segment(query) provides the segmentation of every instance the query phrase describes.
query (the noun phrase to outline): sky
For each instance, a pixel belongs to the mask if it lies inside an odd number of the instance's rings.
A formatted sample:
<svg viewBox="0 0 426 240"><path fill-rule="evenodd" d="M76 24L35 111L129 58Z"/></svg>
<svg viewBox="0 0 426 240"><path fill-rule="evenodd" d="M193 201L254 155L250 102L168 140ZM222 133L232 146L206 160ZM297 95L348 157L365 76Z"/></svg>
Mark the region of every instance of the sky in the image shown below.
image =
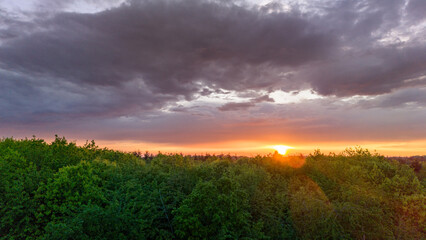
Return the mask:
<svg viewBox="0 0 426 240"><path fill-rule="evenodd" d="M305 0L295 1L160 0L0 0L0 137L36 137L52 140L56 133L80 144L93 139L99 146L128 151L203 153L228 153L242 155L268 154L274 144L292 146L291 152L307 154L315 149L337 153L348 147L360 146L390 156L426 155L426 0Z"/></svg>

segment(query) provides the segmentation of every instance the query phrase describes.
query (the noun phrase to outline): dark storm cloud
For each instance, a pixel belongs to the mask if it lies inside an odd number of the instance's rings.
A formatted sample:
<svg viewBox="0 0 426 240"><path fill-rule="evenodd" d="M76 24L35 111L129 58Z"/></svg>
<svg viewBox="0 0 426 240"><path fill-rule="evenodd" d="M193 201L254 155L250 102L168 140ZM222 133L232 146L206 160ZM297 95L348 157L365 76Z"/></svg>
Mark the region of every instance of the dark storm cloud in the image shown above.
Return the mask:
<svg viewBox="0 0 426 240"><path fill-rule="evenodd" d="M95 14L64 13L46 21L43 26L47 29L2 46L0 55L3 67L12 70L56 77L83 84L108 85L119 85L126 81L137 79L145 82L154 91L188 95L194 92L193 81L203 81L208 85L224 86L228 88L234 88L243 82L252 88L272 85L259 79L250 78L249 69L260 65L266 69L272 66L296 66L321 57L332 42L326 33L320 33L307 21L303 19L297 14L267 14L230 4L194 1L143 1Z"/></svg>
<svg viewBox="0 0 426 240"><path fill-rule="evenodd" d="M405 1L399 0L369 0L355 1L343 0L341 1L329 1L330 7L325 8L324 17L320 24L324 24L321 28L333 31L340 39L332 53L321 61L308 66L299 72L298 78L305 79L315 91L323 95L351 96L356 95L373 95L387 93L399 88L412 85L425 86L425 81L412 82L408 84L406 80L426 75L426 45L425 41L426 33L424 27L418 32L410 32L411 27L416 26L411 17L412 11L410 6L420 4L413 0L408 2L405 8ZM400 37L408 37L408 40L401 40ZM399 33L401 36L392 36Z"/></svg>
<svg viewBox="0 0 426 240"><path fill-rule="evenodd" d="M327 61L305 72L315 91L323 95L351 96L356 95L374 95L391 92L392 90L407 86L417 85L424 86L426 82L422 77L426 75L426 45L421 46L405 47L396 46L372 48L354 52L347 56L341 56L333 60Z"/></svg>
<svg viewBox="0 0 426 240"><path fill-rule="evenodd" d="M0 8L0 44L5 41L12 40L24 35L33 31L37 28L37 26L34 22L25 21L29 19L27 18L26 20L22 19L26 17L24 13L23 16L18 16L14 14L8 12ZM34 14L29 14L32 15Z"/></svg>
<svg viewBox="0 0 426 240"><path fill-rule="evenodd" d="M247 91L300 90L312 87L318 94L342 96L385 94L406 87L424 86L426 71L425 29L410 29L424 19L421 8L425 1L411 0L406 4L403 0L318 1L306 11L294 4L291 11L282 11L284 6L276 3L261 7L252 7L242 4L234 4L230 1L159 0L155 1L130 1L117 7L91 14L65 12L49 13L44 18L41 9L54 8L58 11L71 3L51 1L40 1L38 12L33 14L31 23L8 14L1 14L0 20L5 27L0 28L1 121L52 121L69 117L78 118L115 117L131 115L139 115L145 111L154 111L183 99L190 101L199 96L205 96L222 91L234 91L241 94ZM230 102L218 108L222 111L229 111L246 109L268 100L247 96L245 102ZM387 42L394 32L400 33L409 39ZM100 1L88 1L95 4Z"/></svg>
<svg viewBox="0 0 426 240"><path fill-rule="evenodd" d="M20 35L16 35L17 22L0 32L2 36L14 36L11 41L6 41L0 45L0 68L34 80L27 83L30 87L38 89L37 79L52 82L52 86L57 86L59 82L75 86L94 108L104 112L103 114L116 113L117 105L123 106L132 114L127 106L140 106L137 110L150 110L155 106L159 108L171 100L176 101L182 98L189 100L197 93L208 94L203 90L206 85L216 90L220 88L231 90L265 89L276 87L282 81L287 79L278 76L279 68L297 66L317 59L325 54L333 42L333 38L325 32L320 32L298 13L277 13L267 14L254 8L250 9L229 3L192 1L135 1L116 8L93 14L69 13L60 13L51 18L43 19L38 18L34 21L32 30ZM47 93L36 91L29 98L29 105L35 108L31 111L21 111L22 116L47 111L57 114L65 114L63 109L30 104L52 97ZM78 99L57 99L74 112L80 111L83 116L88 112ZM101 88L104 95L114 97L105 104L101 96L94 96L86 89ZM7 99L11 106L20 95L16 93ZM27 29L30 23L21 22L22 30ZM13 88L21 88L17 84ZM118 111L124 115L126 111Z"/></svg>
<svg viewBox="0 0 426 240"><path fill-rule="evenodd" d="M163 102L167 102L177 97L164 94L154 94L145 90L143 86L134 82L130 82L117 87L105 86L97 87L91 86L81 87L80 85L71 83L64 81L56 81L53 79L42 79L9 72L0 71L0 110L0 122L9 124L18 123L51 123L56 121L79 120L89 120L95 118L110 118L120 116L125 116L131 113L137 113L143 111L155 110L161 108Z"/></svg>

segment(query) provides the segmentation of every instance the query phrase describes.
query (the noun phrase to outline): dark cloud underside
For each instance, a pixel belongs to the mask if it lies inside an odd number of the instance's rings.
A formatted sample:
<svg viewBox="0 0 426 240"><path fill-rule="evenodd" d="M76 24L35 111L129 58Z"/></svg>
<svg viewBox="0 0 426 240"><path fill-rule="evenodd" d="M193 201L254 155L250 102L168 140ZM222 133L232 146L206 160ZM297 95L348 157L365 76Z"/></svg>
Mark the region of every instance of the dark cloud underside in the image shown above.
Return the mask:
<svg viewBox="0 0 426 240"><path fill-rule="evenodd" d="M216 2L188 1L137 1L95 14L60 13L51 18L38 20L38 31L7 39L0 47L0 67L6 71L17 73L27 77L42 79L49 79L53 82L68 82L79 86L81 92L96 86L103 88L111 87L112 95L123 93L119 97L148 110L150 105L156 107L166 104L168 100L182 98L190 99L205 86L234 90L265 89L277 87L286 79L278 75L288 67L298 66L316 60L325 55L334 42L334 38L326 32L322 32L298 13L280 13L268 14L253 8L249 9L235 5ZM14 25L2 32L3 37L11 35L19 26ZM127 88L140 89L139 93L131 90L127 92ZM10 82L9 78L7 73L2 76ZM114 102L110 111L115 111ZM153 103L139 103L149 101Z"/></svg>

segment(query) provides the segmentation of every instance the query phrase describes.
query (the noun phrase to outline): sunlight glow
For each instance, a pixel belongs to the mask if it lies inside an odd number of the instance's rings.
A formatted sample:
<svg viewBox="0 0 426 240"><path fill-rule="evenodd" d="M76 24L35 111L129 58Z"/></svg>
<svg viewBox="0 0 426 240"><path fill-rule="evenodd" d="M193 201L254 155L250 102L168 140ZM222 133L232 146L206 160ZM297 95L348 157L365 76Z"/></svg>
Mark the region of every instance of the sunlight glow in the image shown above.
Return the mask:
<svg viewBox="0 0 426 240"><path fill-rule="evenodd" d="M275 149L279 154L284 155L285 155L289 149L293 149L293 147L282 145L276 145L271 148Z"/></svg>

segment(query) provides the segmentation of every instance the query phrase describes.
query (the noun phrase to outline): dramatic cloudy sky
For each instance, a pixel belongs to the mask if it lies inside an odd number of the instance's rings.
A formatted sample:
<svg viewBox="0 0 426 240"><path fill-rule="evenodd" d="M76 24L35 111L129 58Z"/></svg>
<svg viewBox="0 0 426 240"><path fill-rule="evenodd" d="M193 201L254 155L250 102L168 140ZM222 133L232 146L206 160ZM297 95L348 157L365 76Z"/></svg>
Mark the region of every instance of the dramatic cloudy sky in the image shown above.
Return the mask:
<svg viewBox="0 0 426 240"><path fill-rule="evenodd" d="M56 133L83 144L86 139L94 139L101 145L123 150L196 152L267 153L265 146L281 144L297 147L294 151L307 152L318 147L326 151L339 151L348 146L361 145L389 155L426 154L426 0L302 0L298 1L160 0L0 0L0 135L4 137L39 137L51 139Z"/></svg>

